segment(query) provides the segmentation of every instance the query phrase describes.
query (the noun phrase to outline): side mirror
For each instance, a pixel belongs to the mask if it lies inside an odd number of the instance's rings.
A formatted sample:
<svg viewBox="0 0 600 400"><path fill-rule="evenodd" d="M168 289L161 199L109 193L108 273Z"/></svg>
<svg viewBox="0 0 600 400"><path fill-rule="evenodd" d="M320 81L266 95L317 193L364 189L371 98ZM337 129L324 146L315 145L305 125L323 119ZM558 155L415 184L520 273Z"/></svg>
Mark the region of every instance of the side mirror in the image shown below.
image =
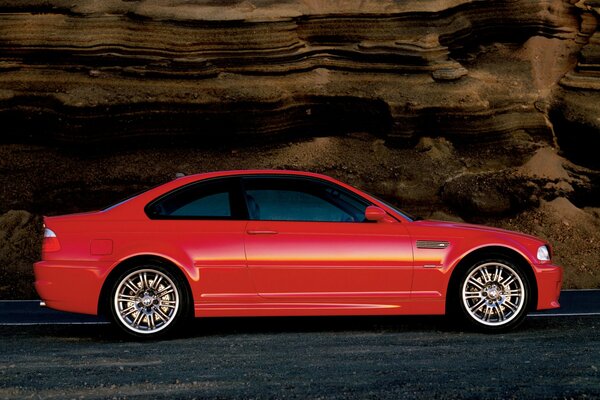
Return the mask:
<svg viewBox="0 0 600 400"><path fill-rule="evenodd" d="M365 211L365 219L368 221L380 222L384 220L387 216L387 213L382 209L376 206L368 206Z"/></svg>

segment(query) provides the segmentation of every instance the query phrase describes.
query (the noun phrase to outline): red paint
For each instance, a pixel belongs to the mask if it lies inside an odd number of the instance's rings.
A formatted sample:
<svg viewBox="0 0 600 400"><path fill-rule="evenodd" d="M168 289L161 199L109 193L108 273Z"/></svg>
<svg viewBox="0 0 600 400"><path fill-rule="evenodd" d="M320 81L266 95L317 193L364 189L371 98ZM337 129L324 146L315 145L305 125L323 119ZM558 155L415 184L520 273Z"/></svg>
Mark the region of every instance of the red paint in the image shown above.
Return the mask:
<svg viewBox="0 0 600 400"><path fill-rule="evenodd" d="M97 314L101 289L110 272L123 261L135 256L151 255L165 259L183 272L192 291L196 316L359 315L410 314L444 314L449 279L460 260L476 249L494 245L510 249L521 255L533 272L538 292L537 309L556 308L562 280L562 268L536 260L537 247L546 243L532 236L480 226L431 221L411 221L363 192L328 177L310 173L286 171L231 171L183 177L153 189L105 211L45 218L46 227L54 232L57 237L44 239L43 260L35 264L36 289L49 308L91 314ZM304 176L329 182L353 192L374 205L367 210L368 219L380 222L306 222L227 220L151 220L143 208L154 199L172 190L196 181L226 176L258 175L257 174ZM416 247L416 240L447 241L451 244L445 249L422 249Z"/></svg>
<svg viewBox="0 0 600 400"><path fill-rule="evenodd" d="M93 239L90 246L90 255L108 255L112 254L113 244L112 240L108 239Z"/></svg>

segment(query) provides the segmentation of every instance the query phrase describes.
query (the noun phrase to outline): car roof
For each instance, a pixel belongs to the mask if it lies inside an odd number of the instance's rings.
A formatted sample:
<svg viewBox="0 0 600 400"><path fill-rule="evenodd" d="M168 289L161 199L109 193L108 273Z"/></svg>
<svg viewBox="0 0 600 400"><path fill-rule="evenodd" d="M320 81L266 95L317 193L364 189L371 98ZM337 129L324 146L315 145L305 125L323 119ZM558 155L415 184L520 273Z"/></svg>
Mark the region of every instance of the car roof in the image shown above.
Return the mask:
<svg viewBox="0 0 600 400"><path fill-rule="evenodd" d="M296 170L259 169L252 170L234 170L210 172L188 175L173 180L184 184L215 177L237 176L250 175L274 175L297 176L313 177L323 179L328 181L339 182L336 180L328 176L316 173Z"/></svg>

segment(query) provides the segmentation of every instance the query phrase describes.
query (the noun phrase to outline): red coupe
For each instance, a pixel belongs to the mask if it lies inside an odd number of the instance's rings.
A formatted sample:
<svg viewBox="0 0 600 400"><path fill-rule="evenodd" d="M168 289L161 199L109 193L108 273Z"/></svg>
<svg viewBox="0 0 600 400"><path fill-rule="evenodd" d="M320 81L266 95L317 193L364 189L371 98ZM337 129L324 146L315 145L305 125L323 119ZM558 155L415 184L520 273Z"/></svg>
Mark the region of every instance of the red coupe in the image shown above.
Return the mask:
<svg viewBox="0 0 600 400"><path fill-rule="evenodd" d="M455 314L473 327L490 332L516 327L530 310L557 308L563 270L551 262L551 248L547 242L528 235L481 226L415 219L385 202L330 177L306 172L257 170L221 172L182 177L138 195L102 211L45 218L42 261L35 263L36 289L48 308L88 314L104 313L125 332L134 336L153 337L172 331L187 317L259 316Z"/></svg>

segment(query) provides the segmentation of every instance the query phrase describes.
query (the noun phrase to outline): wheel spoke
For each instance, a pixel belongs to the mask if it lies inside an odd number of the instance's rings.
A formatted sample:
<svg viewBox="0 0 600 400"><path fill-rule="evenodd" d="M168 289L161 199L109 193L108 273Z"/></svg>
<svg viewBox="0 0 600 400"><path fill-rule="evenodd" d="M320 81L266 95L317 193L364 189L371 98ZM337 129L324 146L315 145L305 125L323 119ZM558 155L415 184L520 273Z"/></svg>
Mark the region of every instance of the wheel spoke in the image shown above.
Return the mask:
<svg viewBox="0 0 600 400"><path fill-rule="evenodd" d="M174 308L176 307L176 303L177 302L168 300L164 300L160 302L160 307Z"/></svg>
<svg viewBox="0 0 600 400"><path fill-rule="evenodd" d="M493 277L492 276L487 268L484 269L484 270L486 277L486 282L490 282L493 281Z"/></svg>
<svg viewBox="0 0 600 400"><path fill-rule="evenodd" d="M519 307L511 302L512 301L506 300L503 304L513 312L515 312L518 308Z"/></svg>
<svg viewBox="0 0 600 400"><path fill-rule="evenodd" d="M130 315L136 311L137 310L135 306L131 306L121 311L120 312L122 317L124 318Z"/></svg>
<svg viewBox="0 0 600 400"><path fill-rule="evenodd" d="M160 283L162 280L162 276L161 276L157 274L158 275L156 275L151 288L155 290L157 290L159 287Z"/></svg>
<svg viewBox="0 0 600 400"><path fill-rule="evenodd" d="M169 320L169 316L162 311L160 307L154 307L154 310L163 321L166 322Z"/></svg>
<svg viewBox="0 0 600 400"><path fill-rule="evenodd" d="M489 321L492 315L492 309L490 306L486 306L484 309L484 314L482 319L485 321Z"/></svg>
<svg viewBox="0 0 600 400"><path fill-rule="evenodd" d="M147 273L145 271L142 275L142 279L143 289L148 289L150 287L148 281Z"/></svg>
<svg viewBox="0 0 600 400"><path fill-rule="evenodd" d="M496 281L500 283L504 279L502 275L503 269L504 268L500 268L499 272L498 270L498 275L496 279Z"/></svg>
<svg viewBox="0 0 600 400"><path fill-rule="evenodd" d="M478 282L478 281L471 277L470 279L469 277L468 283L476 287L476 288L480 290L483 289L484 285Z"/></svg>
<svg viewBox="0 0 600 400"><path fill-rule="evenodd" d="M136 296L133 295L119 294L117 300L121 302L130 302L135 300Z"/></svg>
<svg viewBox="0 0 600 400"><path fill-rule="evenodd" d="M148 321L148 325L150 330L154 330L156 326L155 325L155 313L150 313L147 317Z"/></svg>
<svg viewBox="0 0 600 400"><path fill-rule="evenodd" d="M497 309L498 313L499 321L504 321L506 318L504 311L502 308L502 307L497 301Z"/></svg>
<svg viewBox="0 0 600 400"><path fill-rule="evenodd" d="M499 281L498 280L498 276L500 269L500 267L498 266L496 266L492 280L495 282Z"/></svg>
<svg viewBox="0 0 600 400"><path fill-rule="evenodd" d="M516 278L515 276L511 276L509 275L506 280L506 281L500 283L504 286L507 287L511 285L515 280Z"/></svg>
<svg viewBox="0 0 600 400"><path fill-rule="evenodd" d="M481 281L485 284L485 283L489 282L488 278L487 277L485 269L481 269L479 273Z"/></svg>
<svg viewBox="0 0 600 400"><path fill-rule="evenodd" d="M144 316L145 315L141 312L139 312L137 316L136 316L131 324L133 326L137 328L140 324Z"/></svg>
<svg viewBox="0 0 600 400"><path fill-rule="evenodd" d="M169 286L167 287L158 293L157 294L156 296L159 297L163 297L168 294L173 293L174 289L171 287Z"/></svg>
<svg viewBox="0 0 600 400"><path fill-rule="evenodd" d="M137 293L139 290L139 288L131 279L126 282L125 281L125 286L130 289L133 293Z"/></svg>
<svg viewBox="0 0 600 400"><path fill-rule="evenodd" d="M484 299L482 299L474 305L470 307L471 312L474 312L480 308L484 303L485 305L486 300Z"/></svg>

